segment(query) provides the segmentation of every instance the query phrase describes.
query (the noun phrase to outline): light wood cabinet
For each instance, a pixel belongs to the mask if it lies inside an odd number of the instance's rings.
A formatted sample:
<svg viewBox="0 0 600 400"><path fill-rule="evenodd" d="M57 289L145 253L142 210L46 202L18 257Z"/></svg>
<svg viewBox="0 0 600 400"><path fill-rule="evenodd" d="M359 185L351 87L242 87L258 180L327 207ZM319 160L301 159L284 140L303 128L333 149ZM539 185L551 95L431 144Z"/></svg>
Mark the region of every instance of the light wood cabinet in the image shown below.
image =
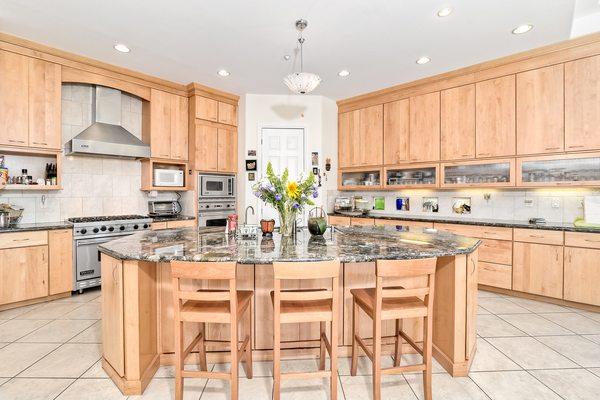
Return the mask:
<svg viewBox="0 0 600 400"><path fill-rule="evenodd" d="M375 219L375 226L387 226L404 227L413 228L418 231L424 228L433 228L433 222L421 221L400 220L380 219Z"/></svg>
<svg viewBox="0 0 600 400"><path fill-rule="evenodd" d="M188 150L188 102L187 98L154 89L151 90L150 114L150 121L149 138L147 133L144 139L150 142L152 158L170 159L179 160L187 160Z"/></svg>
<svg viewBox="0 0 600 400"><path fill-rule="evenodd" d="M360 146L360 138L359 134L360 126L360 111L358 110L339 114L338 119L338 150L339 168L346 168L356 166L360 164L359 156Z"/></svg>
<svg viewBox="0 0 600 400"><path fill-rule="evenodd" d="M410 98L410 118L409 151L409 160L412 162L419 162L438 161L440 158L440 92L435 92Z"/></svg>
<svg viewBox="0 0 600 400"><path fill-rule="evenodd" d="M29 59L29 89L28 93L29 111L29 146L32 147L50 149L61 149L61 69L60 65L37 59Z"/></svg>
<svg viewBox="0 0 600 400"><path fill-rule="evenodd" d="M194 149L195 170L206 171L218 171L218 128L214 126L206 124L200 122L196 122L195 127L195 144Z"/></svg>
<svg viewBox="0 0 600 400"><path fill-rule="evenodd" d="M0 304L6 304L48 296L48 246L32 246L30 247L6 249L0 251Z"/></svg>
<svg viewBox="0 0 600 400"><path fill-rule="evenodd" d="M383 148L384 154L384 164L388 165L399 164L408 161L410 118L409 99L404 99L397 101L384 104L384 144Z"/></svg>
<svg viewBox="0 0 600 400"><path fill-rule="evenodd" d="M351 220L350 225L359 225L374 226L375 224L375 220L372 218L366 218L356 217L352 217Z"/></svg>
<svg viewBox="0 0 600 400"><path fill-rule="evenodd" d="M512 286L513 290L536 294L550 297L559 298L563 298L563 247L561 246L531 243L514 242L514 249Z"/></svg>
<svg viewBox="0 0 600 400"><path fill-rule="evenodd" d="M217 158L217 168L219 172L228 172L233 173L237 171L237 130L231 129L219 128L217 138L217 147L218 151Z"/></svg>
<svg viewBox="0 0 600 400"><path fill-rule="evenodd" d="M103 343L102 350L104 358L122 378L125 374L124 322L123 265L121 261L110 257L104 254L101 258L102 292L101 302L102 314L102 333Z"/></svg>
<svg viewBox="0 0 600 400"><path fill-rule="evenodd" d="M222 102L218 102L218 122L229 125L237 126L237 106L232 104Z"/></svg>
<svg viewBox="0 0 600 400"><path fill-rule="evenodd" d="M483 239L479 249L479 260L485 262L508 265L512 264L513 255L512 252L512 241L489 239Z"/></svg>
<svg viewBox="0 0 600 400"><path fill-rule="evenodd" d="M515 102L515 75L511 75L476 83L476 157L495 157L515 155Z"/></svg>
<svg viewBox="0 0 600 400"><path fill-rule="evenodd" d="M441 160L452 160L471 159L475 158L475 85L473 84L441 91Z"/></svg>
<svg viewBox="0 0 600 400"><path fill-rule="evenodd" d="M592 249L565 247L564 262L564 299L571 301L600 306L600 287L598 283L600 280L600 268L599 264L600 256L600 250Z"/></svg>
<svg viewBox="0 0 600 400"><path fill-rule="evenodd" d="M600 55L565 63L565 151L572 151L600 149L600 136L597 131L600 124Z"/></svg>
<svg viewBox="0 0 600 400"><path fill-rule="evenodd" d="M478 264L478 283L483 285L502 288L505 289L511 289L512 285L512 265L497 264L479 260Z"/></svg>
<svg viewBox="0 0 600 400"><path fill-rule="evenodd" d="M343 226L350 226L351 222L351 218L349 217L343 216L329 215L328 218L328 224L332 226L338 225Z"/></svg>
<svg viewBox="0 0 600 400"><path fill-rule="evenodd" d="M373 107L364 108L360 110L359 141L359 166L381 165L383 161L383 105L371 106Z"/></svg>
<svg viewBox="0 0 600 400"><path fill-rule="evenodd" d="M48 231L49 263L49 287L48 294L52 295L60 293L71 292L73 285L73 250L72 229L67 229L63 230L56 230Z"/></svg>
<svg viewBox="0 0 600 400"><path fill-rule="evenodd" d="M553 153L563 151L564 147L564 69L563 64L533 70L517 74L516 80L517 154L534 154Z"/></svg>
<svg viewBox="0 0 600 400"><path fill-rule="evenodd" d="M0 144L18 146L27 146L29 125L28 118L28 65L29 61L27 57L17 54L5 51L0 51L0 133Z"/></svg>

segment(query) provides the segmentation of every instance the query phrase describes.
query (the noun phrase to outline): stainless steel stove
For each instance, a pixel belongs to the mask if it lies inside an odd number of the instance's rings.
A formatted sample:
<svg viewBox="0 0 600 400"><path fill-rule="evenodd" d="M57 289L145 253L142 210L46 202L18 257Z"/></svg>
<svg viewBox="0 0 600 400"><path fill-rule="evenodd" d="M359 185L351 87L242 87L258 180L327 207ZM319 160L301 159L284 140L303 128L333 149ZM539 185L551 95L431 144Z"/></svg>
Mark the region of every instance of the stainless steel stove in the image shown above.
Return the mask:
<svg viewBox="0 0 600 400"><path fill-rule="evenodd" d="M121 215L119 216L105 216L70 218L67 220L73 224L73 238L74 242L73 251L74 278L73 283L73 291L79 290L80 292L84 289L101 285L100 266L100 253L97 246L120 237L130 235L136 232L150 229L152 219L148 217L140 215Z"/></svg>

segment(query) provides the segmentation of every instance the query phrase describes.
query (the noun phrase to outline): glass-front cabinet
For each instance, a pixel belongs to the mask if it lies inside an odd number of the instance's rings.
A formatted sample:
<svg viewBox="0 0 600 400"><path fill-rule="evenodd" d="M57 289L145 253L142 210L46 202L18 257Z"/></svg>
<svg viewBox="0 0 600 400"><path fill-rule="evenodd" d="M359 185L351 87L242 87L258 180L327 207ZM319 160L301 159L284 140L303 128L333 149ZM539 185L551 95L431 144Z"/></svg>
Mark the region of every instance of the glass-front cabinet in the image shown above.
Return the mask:
<svg viewBox="0 0 600 400"><path fill-rule="evenodd" d="M373 190L382 189L382 170L375 168L363 168L359 169L352 169L340 170L338 177L338 186L339 190Z"/></svg>
<svg viewBox="0 0 600 400"><path fill-rule="evenodd" d="M600 153L590 153L588 154L566 155L523 158L517 160L517 185L527 187L562 186L600 186Z"/></svg>
<svg viewBox="0 0 600 400"><path fill-rule="evenodd" d="M423 165L418 165L386 167L384 171L384 187L389 189L398 188L433 188L438 187L439 168L438 164L421 164Z"/></svg>
<svg viewBox="0 0 600 400"><path fill-rule="evenodd" d="M500 159L496 160L474 161L451 163L441 163L441 187L449 188L452 187L511 187L515 186L515 159Z"/></svg>

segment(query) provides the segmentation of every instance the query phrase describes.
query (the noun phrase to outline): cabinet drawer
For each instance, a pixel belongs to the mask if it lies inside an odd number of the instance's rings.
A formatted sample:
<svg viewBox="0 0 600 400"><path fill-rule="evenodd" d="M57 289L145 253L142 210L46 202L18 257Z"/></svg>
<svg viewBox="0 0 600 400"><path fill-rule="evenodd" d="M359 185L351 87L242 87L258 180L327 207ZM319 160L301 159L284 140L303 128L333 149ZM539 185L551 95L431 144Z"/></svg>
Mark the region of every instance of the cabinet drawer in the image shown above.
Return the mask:
<svg viewBox="0 0 600 400"><path fill-rule="evenodd" d="M375 219L375 225L380 226L406 226L410 228L433 228L433 222L419 221L397 220L380 219Z"/></svg>
<svg viewBox="0 0 600 400"><path fill-rule="evenodd" d="M505 241L490 239L484 239L479 248L479 261L508 265L512 264L512 241Z"/></svg>
<svg viewBox="0 0 600 400"><path fill-rule="evenodd" d="M8 233L0 234L0 249L35 246L47 245L48 241L48 235L47 231L35 231L31 232L22 232Z"/></svg>
<svg viewBox="0 0 600 400"><path fill-rule="evenodd" d="M555 231L535 229L520 229L516 228L518 229L514 229L514 241L523 242L544 244L563 245L563 231Z"/></svg>
<svg viewBox="0 0 600 400"><path fill-rule="evenodd" d="M570 232L565 232L565 246L580 247L589 248L600 249L600 233L592 233Z"/></svg>
<svg viewBox="0 0 600 400"><path fill-rule="evenodd" d="M365 225L372 226L376 223L373 222L375 222L373 218L351 218L351 225Z"/></svg>
<svg viewBox="0 0 600 400"><path fill-rule="evenodd" d="M337 216L329 215L328 218L329 225L331 225L350 226L350 217L341 216Z"/></svg>
<svg viewBox="0 0 600 400"><path fill-rule="evenodd" d="M167 223L167 227L170 228L176 228L191 227L195 227L197 221L193 220L182 220L180 221L170 221Z"/></svg>
<svg viewBox="0 0 600 400"><path fill-rule="evenodd" d="M478 283L484 285L507 289L511 289L512 277L512 267L509 265L503 265L479 261L478 266Z"/></svg>
<svg viewBox="0 0 600 400"><path fill-rule="evenodd" d="M441 223L434 223L435 227L439 230L448 231L460 235L484 239L512 240L512 228L494 227L470 225L449 224Z"/></svg>
<svg viewBox="0 0 600 400"><path fill-rule="evenodd" d="M156 222L151 224L151 229L154 230L158 230L167 229L167 222Z"/></svg>

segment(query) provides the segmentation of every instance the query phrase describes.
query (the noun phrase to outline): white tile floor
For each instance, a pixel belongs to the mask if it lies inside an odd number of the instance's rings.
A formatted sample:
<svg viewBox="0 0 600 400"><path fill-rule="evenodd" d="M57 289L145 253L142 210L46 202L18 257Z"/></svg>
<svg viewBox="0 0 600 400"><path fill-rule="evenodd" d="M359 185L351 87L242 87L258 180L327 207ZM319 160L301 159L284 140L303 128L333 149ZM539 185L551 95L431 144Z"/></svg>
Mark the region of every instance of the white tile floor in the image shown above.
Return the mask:
<svg viewBox="0 0 600 400"><path fill-rule="evenodd" d="M435 399L489 399L498 400L577 399L600 399L600 314L562 307L546 303L480 292L478 319L478 350L468 378L451 378L438 364L434 365L433 391ZM100 366L101 344L99 290L52 302L0 312L0 400L115 400L126 399L110 381ZM371 399L370 365L363 357L356 377L349 376L349 359L344 358L339 361L339 399ZM422 380L419 374L411 373L398 376L384 377L381 394L384 399L414 400L422 398ZM270 362L257 362L254 366L255 377L251 380L240 378L240 398L257 400L272 398L272 366ZM185 381L185 400L227 399L229 393L227 384L221 381L197 379ZM283 399L328 399L328 382L324 380L283 382L282 395ZM173 399L173 368L161 367L143 396L130 396L129 399ZM316 369L315 360L292 360L284 363L283 369L303 370ZM406 354L402 362L413 363L419 361L416 355ZM215 370L227 370L228 365L214 365ZM391 358L386 357L383 364L391 364Z"/></svg>

